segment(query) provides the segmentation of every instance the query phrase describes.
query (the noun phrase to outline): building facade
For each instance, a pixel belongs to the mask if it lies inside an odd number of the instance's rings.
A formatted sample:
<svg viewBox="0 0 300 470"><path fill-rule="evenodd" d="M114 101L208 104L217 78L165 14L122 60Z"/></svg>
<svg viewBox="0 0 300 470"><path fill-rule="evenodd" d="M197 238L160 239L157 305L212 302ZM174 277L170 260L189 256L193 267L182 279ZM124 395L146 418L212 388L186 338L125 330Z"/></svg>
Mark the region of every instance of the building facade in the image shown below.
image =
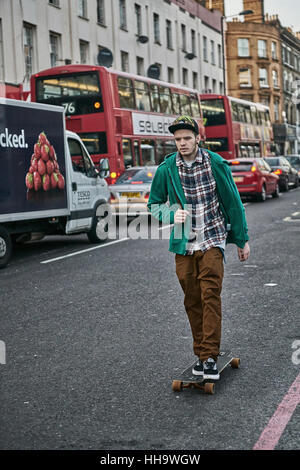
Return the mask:
<svg viewBox="0 0 300 470"><path fill-rule="evenodd" d="M150 65L157 64L160 73L159 78L166 81L187 86L202 91L223 93L223 69L222 56L221 13L217 11L210 11L196 0L28 0L0 0L0 81L2 85L2 94L10 87L21 85L25 91L29 89L29 79L31 74L57 65L70 64L98 64L99 52L105 48L112 52L112 68L146 76Z"/></svg>

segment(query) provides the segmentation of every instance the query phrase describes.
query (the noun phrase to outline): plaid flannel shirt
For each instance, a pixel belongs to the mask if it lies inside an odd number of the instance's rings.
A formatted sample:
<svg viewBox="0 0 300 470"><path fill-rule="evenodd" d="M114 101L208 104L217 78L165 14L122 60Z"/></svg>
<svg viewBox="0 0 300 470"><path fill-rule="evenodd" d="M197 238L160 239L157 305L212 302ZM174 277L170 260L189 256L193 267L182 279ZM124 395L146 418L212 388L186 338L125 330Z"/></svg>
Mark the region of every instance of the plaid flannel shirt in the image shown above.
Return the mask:
<svg viewBox="0 0 300 470"><path fill-rule="evenodd" d="M225 247L226 238L227 234L223 215L220 210L216 188L216 183L211 168L209 153L200 148L193 163L190 167L184 160L181 155L177 152L176 161L181 182L188 206L187 208L192 215L192 229L197 235L196 239L192 242L188 242L186 254L191 255L194 251L199 250L205 251L213 247Z"/></svg>

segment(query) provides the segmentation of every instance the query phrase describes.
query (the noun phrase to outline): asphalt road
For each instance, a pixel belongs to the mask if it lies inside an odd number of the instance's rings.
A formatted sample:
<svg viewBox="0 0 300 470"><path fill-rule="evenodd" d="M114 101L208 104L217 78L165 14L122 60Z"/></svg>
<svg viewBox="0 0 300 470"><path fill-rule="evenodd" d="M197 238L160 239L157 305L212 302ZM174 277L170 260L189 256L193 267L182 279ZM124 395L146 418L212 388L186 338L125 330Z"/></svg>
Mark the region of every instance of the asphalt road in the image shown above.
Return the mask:
<svg viewBox="0 0 300 470"><path fill-rule="evenodd" d="M197 390L171 391L172 380L193 358L191 336L183 304L182 293L174 271L174 255L168 252L168 240L130 239L110 244L106 243L90 251L82 251L91 248L85 236L48 238L17 248L8 267L0 271L1 339L6 348L5 364L0 364L1 383L0 388L0 449L85 449L152 450L253 449L275 412L285 409L285 419L276 420L268 439L276 449L300 449L299 434L299 389L293 396L294 410L287 393L300 372L295 346L300 338L299 311L300 297L299 280L300 188L281 195L278 201L270 198L266 202L246 204L252 256L245 264L239 263L234 245L227 246L223 294L223 349L229 349L241 359L241 369L224 371L213 395L206 395ZM159 232L166 235L168 228Z"/></svg>

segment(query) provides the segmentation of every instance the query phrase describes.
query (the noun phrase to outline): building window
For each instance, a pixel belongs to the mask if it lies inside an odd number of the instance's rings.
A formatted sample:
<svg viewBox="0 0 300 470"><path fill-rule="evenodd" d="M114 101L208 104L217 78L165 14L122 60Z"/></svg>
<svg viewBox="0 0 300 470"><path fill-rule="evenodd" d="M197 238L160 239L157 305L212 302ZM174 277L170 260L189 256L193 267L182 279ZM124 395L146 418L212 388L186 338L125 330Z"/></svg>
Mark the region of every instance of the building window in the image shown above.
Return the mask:
<svg viewBox="0 0 300 470"><path fill-rule="evenodd" d="M123 51L121 51L121 70L125 72L129 72L129 54L127 52Z"/></svg>
<svg viewBox="0 0 300 470"><path fill-rule="evenodd" d="M259 85L261 88L265 87L269 87L268 80L268 74L267 69L263 68L260 68L259 71Z"/></svg>
<svg viewBox="0 0 300 470"><path fill-rule="evenodd" d="M154 41L156 44L160 44L160 32L159 15L155 13L153 15L153 19L154 37Z"/></svg>
<svg viewBox="0 0 300 470"><path fill-rule="evenodd" d="M193 87L194 89L198 89L198 74L197 72L193 72Z"/></svg>
<svg viewBox="0 0 300 470"><path fill-rule="evenodd" d="M105 11L104 0L97 0L97 20L98 24L103 25L105 25Z"/></svg>
<svg viewBox="0 0 300 470"><path fill-rule="evenodd" d="M167 71L168 75L168 82L170 83L174 83L174 69L172 67L168 67Z"/></svg>
<svg viewBox="0 0 300 470"><path fill-rule="evenodd" d="M120 24L120 28L126 30L127 30L127 26L126 9L126 0L119 0L119 6Z"/></svg>
<svg viewBox="0 0 300 470"><path fill-rule="evenodd" d="M241 57L249 57L249 39L243 38L239 38L238 41L238 56Z"/></svg>
<svg viewBox="0 0 300 470"><path fill-rule="evenodd" d="M60 35L54 33L50 33L50 61L51 67L58 65L58 63L60 52L61 40Z"/></svg>
<svg viewBox="0 0 300 470"><path fill-rule="evenodd" d="M210 41L211 45L211 62L214 66L215 64L215 44L213 40Z"/></svg>
<svg viewBox="0 0 300 470"><path fill-rule="evenodd" d="M222 53L222 47L219 43L218 46L218 64L219 68L223 68Z"/></svg>
<svg viewBox="0 0 300 470"><path fill-rule="evenodd" d="M172 29L171 22L170 20L166 20L166 33L167 47L168 49L172 49Z"/></svg>
<svg viewBox="0 0 300 470"><path fill-rule="evenodd" d="M87 1L85 0L78 0L78 16L82 18L87 19Z"/></svg>
<svg viewBox="0 0 300 470"><path fill-rule="evenodd" d="M209 78L208 76L204 76L204 93L211 93L211 89L209 87Z"/></svg>
<svg viewBox="0 0 300 470"><path fill-rule="evenodd" d="M80 41L80 60L81 64L88 64L89 62L89 43L85 41L81 40Z"/></svg>
<svg viewBox="0 0 300 470"><path fill-rule="evenodd" d="M219 82L219 93L222 94L223 94L224 89L223 84L223 82Z"/></svg>
<svg viewBox="0 0 300 470"><path fill-rule="evenodd" d="M188 70L185 68L183 68L182 71L182 75L183 85L186 85L187 87L188 83Z"/></svg>
<svg viewBox="0 0 300 470"><path fill-rule="evenodd" d="M136 31L138 36L140 36L142 33L142 19L141 10L141 6L137 4L135 4L135 8L136 26Z"/></svg>
<svg viewBox="0 0 300 470"><path fill-rule="evenodd" d="M140 57L139 57L136 58L137 64L137 74L140 75L144 75L144 58Z"/></svg>
<svg viewBox="0 0 300 470"><path fill-rule="evenodd" d="M263 40L258 40L258 57L261 58L266 58L267 56L267 41Z"/></svg>
<svg viewBox="0 0 300 470"><path fill-rule="evenodd" d="M203 36L203 57L204 61L208 61L208 57L207 42L207 37L205 36Z"/></svg>
<svg viewBox="0 0 300 470"><path fill-rule="evenodd" d="M181 24L181 29L182 45L182 51L186 52L186 26L183 24Z"/></svg>
<svg viewBox="0 0 300 470"><path fill-rule="evenodd" d="M239 83L240 87L250 87L252 86L251 81L251 70L247 68L244 68L239 70Z"/></svg>
<svg viewBox="0 0 300 470"><path fill-rule="evenodd" d="M59 7L60 6L59 1L60 0L49 0L49 4L54 5L54 6Z"/></svg>
<svg viewBox="0 0 300 470"><path fill-rule="evenodd" d="M270 104L269 97L265 96L261 96L259 99L259 101L262 105L266 106L270 106L268 105Z"/></svg>
<svg viewBox="0 0 300 470"><path fill-rule="evenodd" d="M194 55L195 57L196 55L196 34L195 30L191 29L191 46L192 50L191 51Z"/></svg>
<svg viewBox="0 0 300 470"><path fill-rule="evenodd" d="M24 24L23 32L24 38L24 49L25 71L25 77L28 82L29 79L33 72L33 43L34 31L34 27L30 25Z"/></svg>
<svg viewBox="0 0 300 470"><path fill-rule="evenodd" d="M212 81L212 85L213 93L216 94L217 92L217 82L214 78Z"/></svg>
<svg viewBox="0 0 300 470"><path fill-rule="evenodd" d="M277 53L277 43L273 41L272 42L271 48L272 52L272 59L276 59L275 60L278 58Z"/></svg>
<svg viewBox="0 0 300 470"><path fill-rule="evenodd" d="M276 70L272 70L272 74L273 86L274 87L278 88L279 86L279 82L278 71Z"/></svg>

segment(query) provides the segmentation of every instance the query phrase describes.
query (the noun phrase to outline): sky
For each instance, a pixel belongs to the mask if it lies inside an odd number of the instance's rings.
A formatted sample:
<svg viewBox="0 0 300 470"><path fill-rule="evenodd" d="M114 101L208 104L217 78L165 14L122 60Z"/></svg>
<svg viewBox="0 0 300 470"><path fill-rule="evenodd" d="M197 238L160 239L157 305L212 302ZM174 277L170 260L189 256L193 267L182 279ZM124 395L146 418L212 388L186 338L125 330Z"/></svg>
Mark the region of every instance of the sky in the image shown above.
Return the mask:
<svg viewBox="0 0 300 470"><path fill-rule="evenodd" d="M287 27L291 27L295 32L300 30L300 0L265 0L265 13L272 14L278 14L282 25ZM226 17L242 11L243 9L243 0L225 0L225 9Z"/></svg>

